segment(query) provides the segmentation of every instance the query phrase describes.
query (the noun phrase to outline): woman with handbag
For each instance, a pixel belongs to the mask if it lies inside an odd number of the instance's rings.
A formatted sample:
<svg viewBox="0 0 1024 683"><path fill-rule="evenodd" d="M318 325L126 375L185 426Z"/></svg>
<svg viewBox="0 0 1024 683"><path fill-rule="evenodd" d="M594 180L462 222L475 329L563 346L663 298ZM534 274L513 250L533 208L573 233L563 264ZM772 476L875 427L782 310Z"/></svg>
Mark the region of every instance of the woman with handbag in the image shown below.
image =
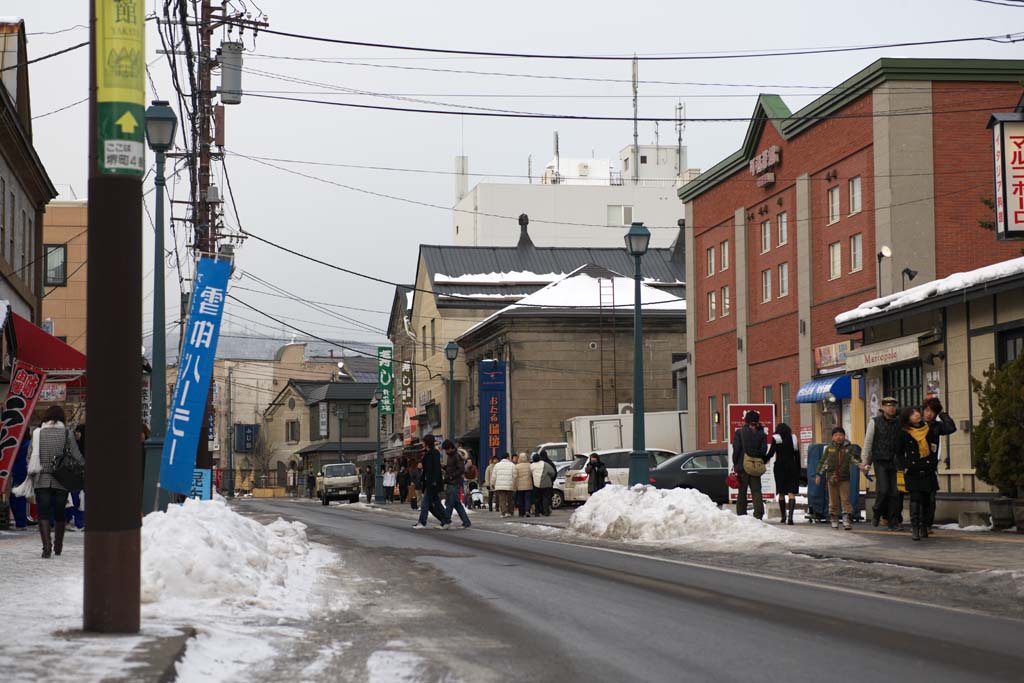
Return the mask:
<svg viewBox="0 0 1024 683"><path fill-rule="evenodd" d="M65 425L65 414L62 406L54 405L45 412L42 425L33 431L32 450L28 467L28 477L19 489L35 497L38 513L38 525L42 542L42 558L49 558L54 553L59 556L62 552L65 527L64 509L68 499L68 486L81 486L75 479L84 479L83 473L84 459L80 453L75 439ZM50 519L55 519L52 541Z"/></svg>

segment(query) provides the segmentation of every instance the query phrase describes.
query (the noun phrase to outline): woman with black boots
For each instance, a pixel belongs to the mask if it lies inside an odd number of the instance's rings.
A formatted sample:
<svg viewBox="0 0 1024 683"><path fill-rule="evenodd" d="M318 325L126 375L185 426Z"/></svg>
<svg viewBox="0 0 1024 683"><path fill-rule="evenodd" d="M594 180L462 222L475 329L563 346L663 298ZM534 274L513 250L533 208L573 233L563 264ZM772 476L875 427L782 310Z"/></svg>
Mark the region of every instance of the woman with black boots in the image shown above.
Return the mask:
<svg viewBox="0 0 1024 683"><path fill-rule="evenodd" d="M902 429L900 447L897 453L896 466L904 471L905 484L910 498L910 511L912 530L912 540L918 541L929 536L925 521L934 517L934 493L937 488L937 443L934 449L929 439L929 427L924 421L922 413L917 407L906 407L900 415Z"/></svg>
<svg viewBox="0 0 1024 683"><path fill-rule="evenodd" d="M793 525L796 497L799 491L800 468L800 456L798 442L790 427L784 423L779 423L776 428L769 447L766 460L775 457L774 474L782 524Z"/></svg>

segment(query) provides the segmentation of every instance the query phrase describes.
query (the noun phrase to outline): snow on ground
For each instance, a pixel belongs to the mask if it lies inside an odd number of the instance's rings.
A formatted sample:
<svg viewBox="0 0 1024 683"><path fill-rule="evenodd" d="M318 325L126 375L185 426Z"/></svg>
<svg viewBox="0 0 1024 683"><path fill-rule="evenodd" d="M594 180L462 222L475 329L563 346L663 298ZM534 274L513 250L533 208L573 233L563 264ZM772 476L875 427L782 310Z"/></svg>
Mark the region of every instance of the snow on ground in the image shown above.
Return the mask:
<svg viewBox="0 0 1024 683"><path fill-rule="evenodd" d="M696 543L729 545L739 549L796 539L795 535L755 519L752 515L738 516L729 511L720 509L706 495L691 489L658 489L649 486L637 485L631 488L611 485L592 495L584 505L576 510L570 518L568 529L580 534L599 538L665 545L683 545Z"/></svg>
<svg viewBox="0 0 1024 683"><path fill-rule="evenodd" d="M366 663L367 673L367 683L414 683L421 680L421 672L425 663L424 659L418 655L410 652L399 650L385 649L375 651L371 654Z"/></svg>
<svg viewBox="0 0 1024 683"><path fill-rule="evenodd" d="M948 523L950 524L938 525L936 529L966 532L985 532L992 531L992 527L989 525L973 525L962 527L957 523Z"/></svg>
<svg viewBox="0 0 1024 683"><path fill-rule="evenodd" d="M267 525L235 513L224 501L188 501L163 513L152 513L143 520L141 565L142 631L138 636L116 638L59 632L80 630L82 610L83 534L68 534L64 556L40 560L38 534L5 534L1 541L8 590L5 600L8 632L17 636L0 645L0 670L18 672L18 681L53 680L99 681L128 674L132 649L156 638L173 635L179 627L194 627L198 636L189 643L184 660L178 664L179 682L246 680L246 671L274 657L280 650L303 638L302 623L315 613L348 608L346 595L327 592L319 580L321 569L339 558L325 547L308 542L303 524L279 520ZM69 640L66 646L42 647L56 636Z"/></svg>

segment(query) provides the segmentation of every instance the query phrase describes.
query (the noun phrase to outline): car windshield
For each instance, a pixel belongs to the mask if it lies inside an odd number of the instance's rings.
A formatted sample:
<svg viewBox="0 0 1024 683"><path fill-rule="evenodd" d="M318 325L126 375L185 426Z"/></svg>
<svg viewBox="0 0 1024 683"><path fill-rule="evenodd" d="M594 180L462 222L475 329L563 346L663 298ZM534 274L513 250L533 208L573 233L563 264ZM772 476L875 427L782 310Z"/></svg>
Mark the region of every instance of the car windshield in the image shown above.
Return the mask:
<svg viewBox="0 0 1024 683"><path fill-rule="evenodd" d="M566 461L566 446L548 446L543 449L547 454L549 459L555 462Z"/></svg>
<svg viewBox="0 0 1024 683"><path fill-rule="evenodd" d="M357 472L354 464L348 463L343 463L339 464L335 464L324 466L324 477L338 477L355 476Z"/></svg>
<svg viewBox="0 0 1024 683"><path fill-rule="evenodd" d="M679 454L661 461L657 468L660 469L668 469L672 467L676 467L681 465L683 461L687 456L687 454Z"/></svg>
<svg viewBox="0 0 1024 683"><path fill-rule="evenodd" d="M584 469L588 459L586 456L577 456L573 461L570 467L571 470L580 470Z"/></svg>

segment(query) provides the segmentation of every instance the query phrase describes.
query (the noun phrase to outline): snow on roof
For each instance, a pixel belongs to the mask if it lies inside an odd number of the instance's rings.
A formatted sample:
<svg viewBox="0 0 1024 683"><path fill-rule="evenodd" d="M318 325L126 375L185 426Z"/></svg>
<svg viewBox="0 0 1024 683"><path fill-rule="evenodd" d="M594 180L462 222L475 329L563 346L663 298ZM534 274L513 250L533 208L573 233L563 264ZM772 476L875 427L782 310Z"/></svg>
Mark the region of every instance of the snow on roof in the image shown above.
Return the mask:
<svg viewBox="0 0 1024 683"><path fill-rule="evenodd" d="M577 309L598 310L611 307L614 300L615 312L632 312L635 300L634 291L635 283L633 279L587 264L566 275L537 291L523 297L481 321L465 332L463 336L504 314L516 310L538 308L554 310ZM672 294L645 284L641 284L641 308L646 311L673 311L681 313L686 310L686 301ZM601 280L611 283L612 288L601 284ZM609 277L594 277L602 272Z"/></svg>
<svg viewBox="0 0 1024 683"><path fill-rule="evenodd" d="M451 276L439 273L434 275L434 284L547 284L565 276L565 273L551 273L541 274L525 271L474 273L455 276Z"/></svg>
<svg viewBox="0 0 1024 683"><path fill-rule="evenodd" d="M955 273L945 278L931 281L904 291L878 298L862 303L856 308L837 315L834 323L840 325L884 312L888 312L913 304L919 303L931 297L944 295L1011 276L1024 274L1024 256L962 273Z"/></svg>

